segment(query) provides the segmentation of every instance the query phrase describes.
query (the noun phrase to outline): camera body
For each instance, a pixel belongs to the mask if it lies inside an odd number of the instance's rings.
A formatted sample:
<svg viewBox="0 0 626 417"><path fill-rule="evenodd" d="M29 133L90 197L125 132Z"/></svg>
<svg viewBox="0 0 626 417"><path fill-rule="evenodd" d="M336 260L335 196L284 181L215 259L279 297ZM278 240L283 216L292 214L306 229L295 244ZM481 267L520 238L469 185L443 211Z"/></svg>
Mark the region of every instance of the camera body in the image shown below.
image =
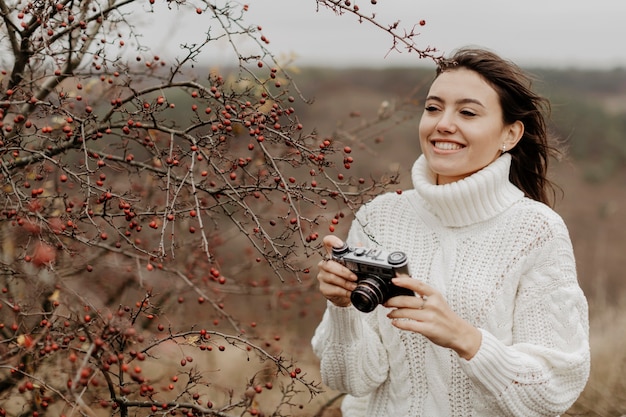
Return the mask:
<svg viewBox="0 0 626 417"><path fill-rule="evenodd" d="M332 258L345 266L357 275L357 286L351 295L351 302L357 309L363 312L372 312L378 304L382 304L391 298L400 295L415 295L413 291L395 285L390 281L399 274L409 274L408 267L408 259L405 253L398 251L388 252L378 249L370 249L361 247L353 248L344 243L342 247L332 249Z"/></svg>

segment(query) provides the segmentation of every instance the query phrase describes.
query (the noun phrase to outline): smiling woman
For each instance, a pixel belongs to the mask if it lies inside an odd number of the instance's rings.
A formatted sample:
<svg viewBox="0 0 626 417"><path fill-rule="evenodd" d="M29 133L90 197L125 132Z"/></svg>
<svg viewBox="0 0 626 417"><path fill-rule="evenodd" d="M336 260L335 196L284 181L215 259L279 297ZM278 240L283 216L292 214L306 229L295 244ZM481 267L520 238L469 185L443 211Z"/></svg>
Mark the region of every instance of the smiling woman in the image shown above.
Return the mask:
<svg viewBox="0 0 626 417"><path fill-rule="evenodd" d="M498 95L494 89L481 75L471 70L461 68L457 70L449 70L441 73L433 83L426 101L425 110L420 123L420 146L429 162L429 167L437 176L437 184L445 184L457 181L480 170L491 163L505 150L514 148L524 133L524 124L518 120L505 125Z"/></svg>
<svg viewBox="0 0 626 417"><path fill-rule="evenodd" d="M430 89L436 91L438 82L442 78L450 80L447 84L449 94L456 94L449 89L462 87L468 94L475 94L476 97L463 97L460 101L484 101L482 113L477 111L474 118L471 110L465 110L466 117L484 122L487 115L493 117L483 125L485 138L473 138L472 143L485 144L491 137L492 147L498 145L503 152L509 151L512 159L510 174L511 181L530 198L548 204L555 189L547 178L549 158L559 156L559 151L554 145L556 138L551 138L548 133L545 117L550 112L550 105L547 99L534 92L531 88L531 79L517 66L501 59L493 53L480 50L467 49L459 52L451 59L442 62L438 67L436 79ZM472 124L459 122L459 126L467 128L468 135L472 134ZM424 115L429 114L429 109L426 105ZM424 121L425 126L430 118L426 117ZM425 139L420 138L422 145Z"/></svg>
<svg viewBox="0 0 626 417"><path fill-rule="evenodd" d="M320 261L318 277L320 291L328 300L326 312L311 342L320 359L322 379L332 388L349 394L341 405L344 417L371 416L556 416L565 412L582 392L588 378L590 363L588 312L587 301L578 284L573 251L568 231L561 217L547 205L550 185L546 177L548 158L554 151L545 127L546 100L531 91L529 78L515 65L490 52L478 49L464 49L441 63L427 97L419 131L422 153L412 168L413 190L379 196L359 209L346 241L351 246L364 245L387 251L401 251L408 257L410 275L393 278L391 283L416 295L394 295L366 315L351 305L351 293L365 283L366 278L336 261ZM328 236L323 240L329 253L344 243L337 236Z"/></svg>

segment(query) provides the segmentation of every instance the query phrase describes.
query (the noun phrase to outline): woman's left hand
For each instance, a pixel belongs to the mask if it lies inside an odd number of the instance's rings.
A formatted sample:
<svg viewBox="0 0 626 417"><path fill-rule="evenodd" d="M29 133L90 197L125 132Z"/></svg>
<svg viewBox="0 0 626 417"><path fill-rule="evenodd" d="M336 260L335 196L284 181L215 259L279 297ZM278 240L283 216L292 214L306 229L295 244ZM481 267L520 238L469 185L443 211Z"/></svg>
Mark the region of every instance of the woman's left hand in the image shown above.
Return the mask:
<svg viewBox="0 0 626 417"><path fill-rule="evenodd" d="M440 293L432 287L418 280L405 276L393 278L394 285L412 290L416 293L416 297L408 296L399 296L393 297L385 303L385 306L394 309L387 316L392 319L392 324L399 329L420 333L437 345L452 349L465 359L469 360L475 355L479 348L482 340L482 335L480 331L453 311Z"/></svg>

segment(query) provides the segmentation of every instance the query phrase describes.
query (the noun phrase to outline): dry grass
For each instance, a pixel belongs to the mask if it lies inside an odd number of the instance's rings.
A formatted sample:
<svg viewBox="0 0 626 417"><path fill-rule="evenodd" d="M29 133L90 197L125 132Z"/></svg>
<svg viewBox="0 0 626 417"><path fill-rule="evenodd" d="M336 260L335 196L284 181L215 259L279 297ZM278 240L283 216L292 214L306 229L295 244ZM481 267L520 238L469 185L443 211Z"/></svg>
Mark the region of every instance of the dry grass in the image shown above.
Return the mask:
<svg viewBox="0 0 626 417"><path fill-rule="evenodd" d="M591 342L592 363L590 379L583 393L567 415L572 416L583 416L616 417L626 415L626 351L623 337L626 335L626 305L622 304L615 306L600 306L594 307L591 302Z"/></svg>

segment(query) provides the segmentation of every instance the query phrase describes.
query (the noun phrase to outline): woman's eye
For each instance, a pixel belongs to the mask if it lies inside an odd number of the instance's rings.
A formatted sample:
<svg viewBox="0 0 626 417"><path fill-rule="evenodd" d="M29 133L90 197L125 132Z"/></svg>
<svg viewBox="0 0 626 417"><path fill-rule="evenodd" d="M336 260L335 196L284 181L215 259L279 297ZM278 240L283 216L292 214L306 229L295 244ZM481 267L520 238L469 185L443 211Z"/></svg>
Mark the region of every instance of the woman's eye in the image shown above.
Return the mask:
<svg viewBox="0 0 626 417"><path fill-rule="evenodd" d="M433 112L438 110L439 109L435 106L426 106L425 109L425 111L429 112Z"/></svg>
<svg viewBox="0 0 626 417"><path fill-rule="evenodd" d="M474 111L466 110L462 110L460 113L465 116L470 116L468 117L476 116L476 113L472 112Z"/></svg>

